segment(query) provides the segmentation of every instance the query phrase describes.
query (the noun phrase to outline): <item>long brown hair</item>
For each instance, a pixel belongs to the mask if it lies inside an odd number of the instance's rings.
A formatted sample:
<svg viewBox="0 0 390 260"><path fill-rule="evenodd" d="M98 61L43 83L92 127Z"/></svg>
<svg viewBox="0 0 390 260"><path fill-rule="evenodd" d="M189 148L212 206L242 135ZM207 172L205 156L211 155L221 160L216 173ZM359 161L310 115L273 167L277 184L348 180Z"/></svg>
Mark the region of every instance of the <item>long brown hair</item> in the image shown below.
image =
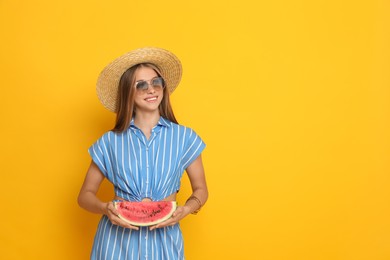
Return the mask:
<svg viewBox="0 0 390 260"><path fill-rule="evenodd" d="M154 64L148 63L141 63L129 68L121 77L118 88L118 102L116 114L117 113L115 127L111 130L117 132L122 132L126 130L130 125L131 120L135 116L136 110L135 112L134 99L136 90L134 86L135 84L135 75L139 68L146 67L153 69L158 75L162 77L162 76L159 70ZM174 115L172 107L170 103L168 87L163 88L163 98L159 106L159 112L161 116L175 123L178 123Z"/></svg>

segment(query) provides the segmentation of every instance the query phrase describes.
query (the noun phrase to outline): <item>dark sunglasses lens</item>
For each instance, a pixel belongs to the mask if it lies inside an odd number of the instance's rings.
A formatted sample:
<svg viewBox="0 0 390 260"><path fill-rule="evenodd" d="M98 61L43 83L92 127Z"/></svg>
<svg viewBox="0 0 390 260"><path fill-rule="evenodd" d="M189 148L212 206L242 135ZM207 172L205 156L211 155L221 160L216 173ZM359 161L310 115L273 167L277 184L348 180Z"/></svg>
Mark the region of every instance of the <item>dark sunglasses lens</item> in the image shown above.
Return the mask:
<svg viewBox="0 0 390 260"><path fill-rule="evenodd" d="M158 88L163 88L164 86L164 81L162 77L156 77L158 78L154 78L152 82L153 87Z"/></svg>
<svg viewBox="0 0 390 260"><path fill-rule="evenodd" d="M146 90L148 87L148 83L145 81L139 81L138 83L137 81L136 88L139 90Z"/></svg>

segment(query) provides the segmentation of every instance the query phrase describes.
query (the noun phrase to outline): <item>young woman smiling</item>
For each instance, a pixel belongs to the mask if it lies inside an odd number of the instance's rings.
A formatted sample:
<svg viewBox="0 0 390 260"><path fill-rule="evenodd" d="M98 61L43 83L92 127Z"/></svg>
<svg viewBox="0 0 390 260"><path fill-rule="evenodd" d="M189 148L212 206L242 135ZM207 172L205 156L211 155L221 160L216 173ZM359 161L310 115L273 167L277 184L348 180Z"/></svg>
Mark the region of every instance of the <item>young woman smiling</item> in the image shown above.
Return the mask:
<svg viewBox="0 0 390 260"><path fill-rule="evenodd" d="M103 214L96 233L90 259L184 259L183 242L179 221L191 213L197 212L205 203L208 197L208 192L201 155L205 145L201 138L191 129L177 123L170 103L169 96L180 82L182 69L180 61L171 52L158 48L142 48L130 52L116 59L103 70L98 79L97 90L99 98L105 107L117 114L115 126L95 142L89 149L92 160L78 197L79 205L88 211ZM185 170L192 186L192 194L184 206L178 206L172 217L162 223L149 227L138 227L129 224L120 219L112 201L103 202L96 195L102 182L106 178L113 184L115 192L114 200L137 201L160 201L165 200L176 201L176 194L180 188L180 180Z"/></svg>

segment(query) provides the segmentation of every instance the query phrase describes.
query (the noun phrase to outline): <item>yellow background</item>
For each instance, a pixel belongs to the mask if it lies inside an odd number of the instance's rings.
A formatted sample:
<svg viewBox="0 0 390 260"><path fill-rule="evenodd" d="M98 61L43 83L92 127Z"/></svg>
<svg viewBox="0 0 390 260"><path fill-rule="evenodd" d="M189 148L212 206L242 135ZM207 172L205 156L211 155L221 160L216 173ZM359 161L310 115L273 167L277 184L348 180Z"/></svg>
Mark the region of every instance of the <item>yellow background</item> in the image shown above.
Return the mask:
<svg viewBox="0 0 390 260"><path fill-rule="evenodd" d="M324 259L373 260L390 259L390 73L390 1L323 0L271 1L244 0L152 1L117 1L83 0L56 1L42 0L32 1L0 0L0 42L1 190L0 254L2 259L88 259L93 237L99 217L80 209L75 201L90 160L87 149L102 134L113 126L115 116L100 105L95 93L95 82L102 68L114 58L132 49L145 46L157 46L172 50L181 60L184 67L183 81L172 96L173 106L180 123L194 128L207 144L204 159L210 193L209 201L198 216L190 216L182 221L187 259L275 259L320 260ZM178 202L183 203L190 193L188 180L184 178ZM112 189L105 182L99 195L103 199L111 199Z"/></svg>

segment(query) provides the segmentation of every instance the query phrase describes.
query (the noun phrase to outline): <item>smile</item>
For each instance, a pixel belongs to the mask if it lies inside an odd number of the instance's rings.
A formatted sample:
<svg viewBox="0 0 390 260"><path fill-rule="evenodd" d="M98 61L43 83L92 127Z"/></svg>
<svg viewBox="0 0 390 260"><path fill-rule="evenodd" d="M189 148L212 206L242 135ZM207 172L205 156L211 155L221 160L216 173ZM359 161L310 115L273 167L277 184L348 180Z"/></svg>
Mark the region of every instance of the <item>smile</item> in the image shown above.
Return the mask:
<svg viewBox="0 0 390 260"><path fill-rule="evenodd" d="M157 99L157 97L149 97L151 98L146 98L145 101L150 102L156 101Z"/></svg>

